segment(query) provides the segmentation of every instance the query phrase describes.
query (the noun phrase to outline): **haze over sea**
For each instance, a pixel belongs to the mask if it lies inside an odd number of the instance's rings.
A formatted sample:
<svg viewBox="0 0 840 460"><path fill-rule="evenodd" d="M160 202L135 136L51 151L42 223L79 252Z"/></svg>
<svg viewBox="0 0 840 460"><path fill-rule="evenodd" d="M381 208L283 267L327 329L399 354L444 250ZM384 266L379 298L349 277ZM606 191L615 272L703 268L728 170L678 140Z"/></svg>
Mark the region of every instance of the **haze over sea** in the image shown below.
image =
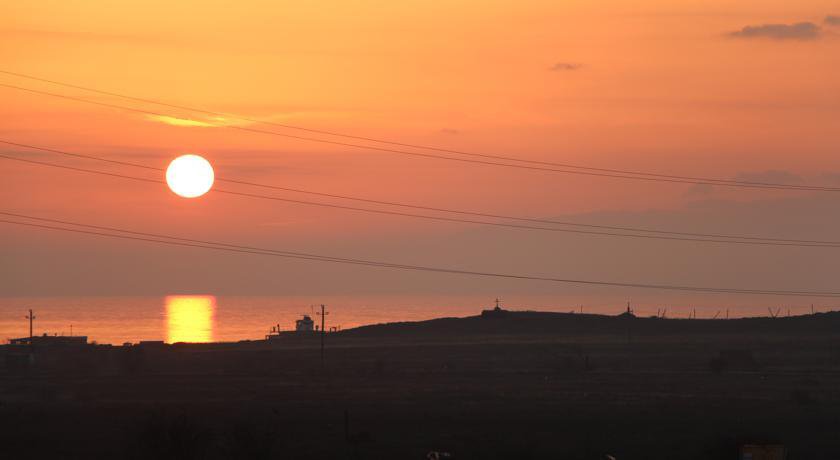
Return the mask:
<svg viewBox="0 0 840 460"><path fill-rule="evenodd" d="M334 327L343 329L371 324L402 321L416 321L442 317L461 317L479 314L482 309L493 307L494 299L474 296L405 296L249 297L194 295L172 296L114 297L30 297L0 298L0 341L28 336L28 322L25 317L31 307L35 313L34 334L71 335L83 335L99 343L119 344L144 340L161 340L172 343L181 342L233 341L263 339L273 325L279 325L281 330L293 330L295 321L307 313L320 325L319 304L327 304L326 326L328 330ZM582 304L584 313L618 314L627 307L621 300L595 305L567 298L518 296L503 300L503 307L509 309L564 312L579 311ZM685 318L696 308L698 318L711 318L719 311L722 318L727 308L709 304L691 305L669 306L667 317ZM729 309L729 317L768 316L767 305L772 305L771 300L765 305L747 305ZM656 315L660 307L653 304L633 304L634 312L640 316ZM810 313L810 305L789 306L791 315ZM775 306L782 316L788 314L788 307ZM817 311L826 311L834 308L818 304Z"/></svg>

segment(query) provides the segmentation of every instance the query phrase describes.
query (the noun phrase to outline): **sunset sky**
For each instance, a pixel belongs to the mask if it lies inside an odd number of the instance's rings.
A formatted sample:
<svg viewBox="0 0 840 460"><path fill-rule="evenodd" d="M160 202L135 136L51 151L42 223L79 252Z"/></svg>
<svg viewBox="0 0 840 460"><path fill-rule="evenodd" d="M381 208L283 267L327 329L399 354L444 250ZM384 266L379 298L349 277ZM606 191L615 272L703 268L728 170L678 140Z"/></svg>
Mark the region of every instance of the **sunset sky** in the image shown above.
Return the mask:
<svg viewBox="0 0 840 460"><path fill-rule="evenodd" d="M840 187L840 4L835 1L701 1L351 2L63 1L0 1L0 69L112 92L313 129L525 159L677 175ZM770 191L615 179L496 167L344 147L232 129L224 125L251 127L336 141L343 139L187 112L1 74L0 83L161 113L157 116L76 102L0 86L0 139L164 168L177 155L196 152L212 162L218 177L411 204L598 224L806 239L840 240L840 193ZM840 249L743 246L615 238L446 223L220 195L185 200L159 185L0 160L0 211L248 245L402 263L609 281L754 288L837 291ZM360 295L555 295L561 301L605 302L632 297L652 302L691 301L732 305L812 300L689 294L495 280L351 267L169 247L35 230L2 224L0 228L0 296L185 294ZM160 179L163 174L0 145L3 155ZM224 184L225 189L349 205L353 203Z"/></svg>

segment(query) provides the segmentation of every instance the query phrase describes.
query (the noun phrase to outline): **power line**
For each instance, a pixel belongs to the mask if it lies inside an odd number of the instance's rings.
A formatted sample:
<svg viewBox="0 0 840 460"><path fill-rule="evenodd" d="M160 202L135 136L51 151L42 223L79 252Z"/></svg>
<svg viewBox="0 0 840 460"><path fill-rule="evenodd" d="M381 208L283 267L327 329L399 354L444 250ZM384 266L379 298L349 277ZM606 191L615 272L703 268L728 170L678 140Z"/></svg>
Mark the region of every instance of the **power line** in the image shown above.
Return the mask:
<svg viewBox="0 0 840 460"><path fill-rule="evenodd" d="M727 288L640 283L630 283L537 276L444 268L418 265L397 264L361 259L345 258L304 253L252 248L224 243L193 243L189 241L200 241L162 235L155 237L133 236L142 233L119 229L113 230L125 234L86 230L49 225L0 219L0 223L103 237L205 249L230 252L327 262L406 270L487 277L560 283L664 290L755 295L793 296L802 297L840 297L840 293L832 292ZM89 227L96 227L83 224L72 224ZM34 219L43 219L36 217L26 217Z"/></svg>
<svg viewBox="0 0 840 460"><path fill-rule="evenodd" d="M354 135L335 131L315 129L294 125L253 118L227 112L216 111L172 103L157 99L145 98L60 81L17 72L0 69L0 73L68 88L150 104L214 116L267 125L288 129L345 138L431 151L484 158L540 165L579 169L587 171L592 171L649 176L662 178L696 180L757 185L777 185L796 186L792 184L779 184L749 181L743 181L662 174L656 173L608 168L600 168L564 163L522 159L513 157L445 148L419 144L401 142L373 137Z"/></svg>
<svg viewBox="0 0 840 460"><path fill-rule="evenodd" d="M469 163L528 170L611 178L638 180L653 182L680 183L698 185L713 185L744 188L809 191L824 191L839 192L840 188L833 187L745 181L648 173L614 169L594 168L518 159L512 157L508 157L480 154L475 155L492 159L497 161L456 157L373 146L301 136L242 126L214 123L210 121L202 121L205 125L249 132L277 136L299 140L328 144L359 149ZM163 113L115 104L108 103L12 85L0 84L2 87L89 104L160 117L173 117ZM559 169L538 164L558 165L567 168L577 168L582 170ZM503 163L498 161L514 161L528 164L519 164Z"/></svg>
<svg viewBox="0 0 840 460"><path fill-rule="evenodd" d="M518 221L579 227L671 235L696 237L785 242L821 244L840 244L840 241L830 241L804 240L735 235L669 231L655 229L619 226L584 224L573 222L521 217L482 212L459 210L444 208L409 204L389 201L369 199L345 195L317 192L309 190L258 183L254 182L228 179L216 176L216 181L312 195L333 198L376 204L472 216L512 220ZM92 155L84 154L14 142L0 139L0 143L36 150L68 156L163 172L166 169L142 164L111 159Z"/></svg>
<svg viewBox="0 0 840 460"><path fill-rule="evenodd" d="M291 192L377 204L464 215L557 225L647 233L708 238L717 238L747 240L825 245L840 245L840 241L810 240L778 238L712 233L680 232L647 228L601 225L514 216L482 212L416 205L390 201L369 199L345 195L325 193L308 190L224 178L216 176L215 180L219 182L225 182ZM115 160L97 156L77 153L9 141L0 139L0 143L52 153L156 171L164 172L165 168L155 167L137 163Z"/></svg>
<svg viewBox="0 0 840 460"><path fill-rule="evenodd" d="M301 200L215 188L210 188L212 192L230 195L321 207L404 217L417 218L444 222L463 223L530 230L605 236L695 242L750 245L803 247L835 248L840 247L840 242L824 241L792 240L746 240L736 240L654 235L646 235L588 230L580 230L538 226L455 218L367 208ZM26 159L0 154L0 158L37 165L82 172L150 183L165 184L164 180L145 178L123 174L70 166L36 160ZM148 169L159 170L159 168L145 167Z"/></svg>

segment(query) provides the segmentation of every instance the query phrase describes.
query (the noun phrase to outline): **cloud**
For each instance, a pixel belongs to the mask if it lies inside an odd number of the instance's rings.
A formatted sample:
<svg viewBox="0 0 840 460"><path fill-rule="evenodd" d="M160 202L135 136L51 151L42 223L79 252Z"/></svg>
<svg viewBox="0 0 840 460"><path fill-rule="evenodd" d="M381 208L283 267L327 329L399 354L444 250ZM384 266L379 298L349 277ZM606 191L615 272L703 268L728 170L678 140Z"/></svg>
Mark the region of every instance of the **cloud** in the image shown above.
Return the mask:
<svg viewBox="0 0 840 460"><path fill-rule="evenodd" d="M451 135L456 135L460 133L460 131L456 129L448 128L444 128L440 130L441 133Z"/></svg>
<svg viewBox="0 0 840 460"><path fill-rule="evenodd" d="M167 115L146 115L145 120L180 127L199 127L203 128L224 127L233 127L246 126L263 123L285 123L291 120L297 120L305 118L319 118L345 116L353 112L337 110L310 110L299 109L295 110L278 111L272 114L260 115L241 115L231 114L226 116L220 115L197 115L189 117L179 117Z"/></svg>
<svg viewBox="0 0 840 460"><path fill-rule="evenodd" d="M811 40L819 38L821 30L819 26L811 22L801 22L793 24L766 24L755 26L746 26L738 31L731 32L729 36L736 38L767 38L779 40Z"/></svg>
<svg viewBox="0 0 840 460"><path fill-rule="evenodd" d="M192 118L182 118L165 115L147 115L145 119L155 122L167 124L172 126L187 127L216 127L239 126L246 125L252 123L247 121L238 119L232 119L219 116L208 117L204 120L200 120Z"/></svg>
<svg viewBox="0 0 840 460"><path fill-rule="evenodd" d="M827 24L831 26L840 26L840 16L832 15L827 15L824 20L825 24Z"/></svg>
<svg viewBox="0 0 840 460"><path fill-rule="evenodd" d="M784 184L793 185L805 183L805 178L791 172L782 170L767 170L765 171L746 171L740 172L731 179L735 181L771 184ZM683 198L694 201L708 199L718 194L721 190L725 190L711 184L694 184L687 189L683 194ZM840 181L840 173L825 173L822 177L828 181Z"/></svg>
<svg viewBox="0 0 840 460"><path fill-rule="evenodd" d="M766 170L768 171L754 172L741 172L736 175L735 180L739 181L765 183L797 184L803 182L802 177L788 171L778 170Z"/></svg>
<svg viewBox="0 0 840 460"><path fill-rule="evenodd" d="M189 127L210 127L215 126L210 124L196 120L180 118L162 115L148 115L147 118L149 120L166 124L174 126Z"/></svg>
<svg viewBox="0 0 840 460"><path fill-rule="evenodd" d="M551 71L572 71L580 69L583 65L576 63L558 62L548 69Z"/></svg>

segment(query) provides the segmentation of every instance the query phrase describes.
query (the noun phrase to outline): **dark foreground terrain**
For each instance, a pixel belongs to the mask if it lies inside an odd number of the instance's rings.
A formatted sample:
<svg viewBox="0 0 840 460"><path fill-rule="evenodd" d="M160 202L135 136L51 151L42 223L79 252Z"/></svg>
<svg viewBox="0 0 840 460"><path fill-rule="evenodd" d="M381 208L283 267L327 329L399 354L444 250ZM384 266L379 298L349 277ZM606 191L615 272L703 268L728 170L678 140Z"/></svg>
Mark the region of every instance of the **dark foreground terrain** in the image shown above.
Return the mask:
<svg viewBox="0 0 840 460"><path fill-rule="evenodd" d="M790 459L840 459L840 313L831 313L789 318L734 320L676 320L521 312L500 315L374 326L327 334L325 363L322 369L318 336L289 334L271 342L131 347L38 348L30 364L27 347L0 346L0 416L0 458L257 459L418 459L435 458L431 451L446 452L456 459L620 459L737 459L740 444L784 445Z"/></svg>

